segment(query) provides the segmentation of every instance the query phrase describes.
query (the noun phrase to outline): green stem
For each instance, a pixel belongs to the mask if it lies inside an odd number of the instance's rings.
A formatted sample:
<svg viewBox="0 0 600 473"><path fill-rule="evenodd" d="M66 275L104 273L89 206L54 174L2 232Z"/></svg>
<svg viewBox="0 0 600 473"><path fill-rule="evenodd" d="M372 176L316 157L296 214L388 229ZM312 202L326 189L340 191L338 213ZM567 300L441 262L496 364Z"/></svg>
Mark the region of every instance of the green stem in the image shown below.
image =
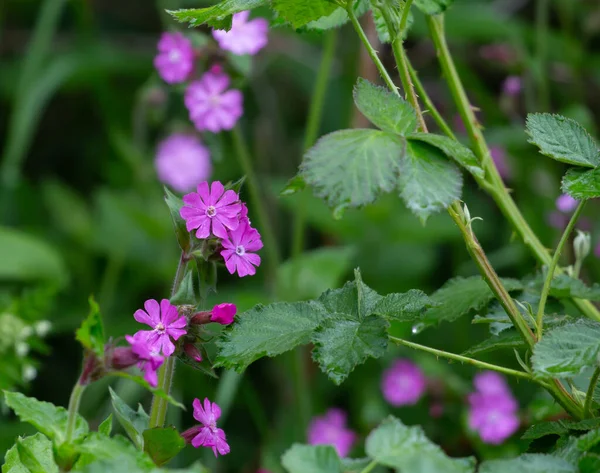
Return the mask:
<svg viewBox="0 0 600 473"><path fill-rule="evenodd" d="M379 463L375 460L373 460L359 473L368 473L372 471L377 465Z"/></svg>
<svg viewBox="0 0 600 473"><path fill-rule="evenodd" d="M269 273L272 280L274 279L280 260L280 255L271 220L269 218L267 210L261 197L260 189L260 185L253 169L251 160L247 145L243 133L238 125L232 130L232 135L236 154L247 180L252 206L257 212L260 225L267 253L269 266Z"/></svg>
<svg viewBox="0 0 600 473"><path fill-rule="evenodd" d="M73 436L75 429L77 416L80 404L81 398L86 386L82 384L78 381L75 385L72 391L69 402L68 409L68 415L66 431L66 438L65 442L70 443L73 438Z"/></svg>
<svg viewBox="0 0 600 473"><path fill-rule="evenodd" d="M543 317L546 304L555 270L557 266L564 247L569 238L582 211L587 201L586 200L582 200L576 209L563 233L554 253L554 255L550 263L542 290L536 318L537 334L538 340L541 340L543 329Z"/></svg>
<svg viewBox="0 0 600 473"><path fill-rule="evenodd" d="M399 33L400 37L404 36L404 32L405 32L408 20L410 9L413 2L413 0L405 0L405 1L400 22L399 27Z"/></svg>
<svg viewBox="0 0 600 473"><path fill-rule="evenodd" d="M587 391L586 396L584 407L584 415L586 418L592 416L592 412L591 408L593 399L594 392L597 384L600 377L600 367L597 367L594 372L590 381L590 383Z"/></svg>
<svg viewBox="0 0 600 473"><path fill-rule="evenodd" d="M312 96L303 144L303 152L313 145L317 138L322 118L322 114L325 96L331 73L338 33L335 28L326 32L323 44L324 48ZM304 246L306 215L306 206L302 202L295 215L291 257L297 257L301 254Z"/></svg>

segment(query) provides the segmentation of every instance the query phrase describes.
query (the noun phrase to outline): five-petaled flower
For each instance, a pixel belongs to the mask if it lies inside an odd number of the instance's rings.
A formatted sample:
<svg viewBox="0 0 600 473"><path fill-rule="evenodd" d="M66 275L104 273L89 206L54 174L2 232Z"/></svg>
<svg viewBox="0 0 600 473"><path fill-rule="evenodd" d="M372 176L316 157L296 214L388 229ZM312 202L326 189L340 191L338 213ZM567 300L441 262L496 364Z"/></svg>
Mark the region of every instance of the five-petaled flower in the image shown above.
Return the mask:
<svg viewBox="0 0 600 473"><path fill-rule="evenodd" d="M144 373L144 378L151 386L156 387L157 385L157 370L163 364L164 358L156 351L155 351L153 346L149 344L145 336L141 335L139 331L135 336L126 335L125 338L131 345L132 352L138 358L138 366Z"/></svg>
<svg viewBox="0 0 600 473"><path fill-rule="evenodd" d="M213 181L209 189L208 182L203 182L198 185L197 191L188 194L183 197L184 206L180 210L181 217L185 220L187 231L196 230L196 237L200 239L206 239L212 234L220 238L227 238L227 230L236 230L239 225L239 216L242 209L238 194L232 190L225 190L221 182Z"/></svg>
<svg viewBox="0 0 600 473"><path fill-rule="evenodd" d="M158 43L158 54L154 60L154 64L161 78L167 83L172 84L184 82L192 71L194 51L190 40L178 32L172 33L164 32Z"/></svg>
<svg viewBox="0 0 600 473"><path fill-rule="evenodd" d="M237 272L240 277L250 275L254 275L256 272L255 266L259 266L261 262L260 256L254 253L262 248L263 246L259 232L250 226L247 220L242 220L236 230L229 231L228 238L224 238L221 243L223 247L221 254L225 260L226 267L231 274Z"/></svg>
<svg viewBox="0 0 600 473"><path fill-rule="evenodd" d="M221 30L213 30L213 37L218 43L220 48L231 52L237 55L254 55L263 48L267 44L268 22L262 18L258 18L248 21L250 11L243 11L233 15L231 28L229 31Z"/></svg>
<svg viewBox="0 0 600 473"><path fill-rule="evenodd" d="M187 319L183 316L179 317L177 308L173 305L167 299L163 299L160 303L153 299L149 299L144 304L145 311L138 309L134 314L135 321L151 326L153 330L147 331L140 331L136 333L136 338L140 337L144 339L151 351L158 353L162 352L163 355L168 356L172 355L175 350L175 346L170 338L177 340L188 332L186 331Z"/></svg>
<svg viewBox="0 0 600 473"><path fill-rule="evenodd" d="M197 448L201 446L212 448L215 456L229 454L230 448L226 440L226 436L223 430L217 427L217 421L221 415L221 409L216 403L212 403L205 397L203 406L198 398L193 401L193 417L202 424L197 435L191 440L191 444Z"/></svg>

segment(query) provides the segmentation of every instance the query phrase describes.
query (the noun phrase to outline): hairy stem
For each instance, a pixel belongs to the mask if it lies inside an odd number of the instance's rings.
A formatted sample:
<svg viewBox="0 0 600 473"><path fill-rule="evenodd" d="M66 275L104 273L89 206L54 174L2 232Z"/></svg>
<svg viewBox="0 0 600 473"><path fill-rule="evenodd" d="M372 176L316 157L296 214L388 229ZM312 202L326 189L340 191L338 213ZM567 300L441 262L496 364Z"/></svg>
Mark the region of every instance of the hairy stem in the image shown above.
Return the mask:
<svg viewBox="0 0 600 473"><path fill-rule="evenodd" d="M548 297L555 270L557 266L564 247L569 238L582 211L587 201L586 200L582 200L576 209L563 233L554 253L554 255L550 263L542 290L536 318L537 334L538 340L541 340L543 329L543 319L546 302Z"/></svg>
<svg viewBox="0 0 600 473"><path fill-rule="evenodd" d="M75 384L70 397L68 408L68 415L66 431L66 443L70 443L73 438L74 430L75 432L76 421L81 399L84 390L86 386L82 384L79 381Z"/></svg>
<svg viewBox="0 0 600 473"><path fill-rule="evenodd" d="M594 392L597 384L600 377L600 367L597 367L594 372L591 379L586 395L584 407L584 415L586 418L592 416L592 409L591 409L593 398Z"/></svg>

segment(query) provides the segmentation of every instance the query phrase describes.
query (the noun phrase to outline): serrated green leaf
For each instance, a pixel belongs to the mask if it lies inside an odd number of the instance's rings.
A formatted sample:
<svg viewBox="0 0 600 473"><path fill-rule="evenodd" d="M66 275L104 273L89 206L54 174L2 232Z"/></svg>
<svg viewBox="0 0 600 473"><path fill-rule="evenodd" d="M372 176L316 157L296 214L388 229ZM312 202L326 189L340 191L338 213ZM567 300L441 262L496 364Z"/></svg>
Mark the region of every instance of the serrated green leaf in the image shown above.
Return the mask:
<svg viewBox="0 0 600 473"><path fill-rule="evenodd" d="M90 312L87 317L83 322L81 326L76 332L76 339L82 344L84 348L91 351L101 361L104 357L104 351L105 339L103 323L99 307L92 296L89 297Z"/></svg>
<svg viewBox="0 0 600 473"><path fill-rule="evenodd" d="M522 336L514 329L501 331L498 335L494 335L478 344L474 345L462 354L466 356L472 356L499 350L504 349L511 349L509 350L525 348L526 344Z"/></svg>
<svg viewBox="0 0 600 473"><path fill-rule="evenodd" d="M473 458L450 458L443 452L441 448L431 442L425 435L420 426L409 427L404 425L401 421L393 417L389 417L367 436L365 448L367 455L382 465L412 473L429 473L433 472L456 473L473 473L475 469L475 462Z"/></svg>
<svg viewBox="0 0 600 473"><path fill-rule="evenodd" d="M456 140L450 138L445 136L429 133L414 132L407 136L408 141L415 140L420 141L436 147L448 157L452 159L458 164L463 167L476 177L483 178L485 173L477 158L471 150Z"/></svg>
<svg viewBox="0 0 600 473"><path fill-rule="evenodd" d="M600 151L592 138L582 126L573 120L559 115L544 113L536 113L527 115L527 132L530 137L529 142L537 145L541 153L554 159L565 163L594 168L600 164Z"/></svg>
<svg viewBox="0 0 600 473"><path fill-rule="evenodd" d="M600 284L596 283L591 286L587 286L583 281L569 276L565 274L555 275L552 281L550 291L551 296L559 299L572 298L577 298L595 301L600 301Z"/></svg>
<svg viewBox="0 0 600 473"><path fill-rule="evenodd" d="M436 304L421 290L412 289L405 293L396 293L388 294L379 301L373 309L373 313L387 318L393 320L403 322L412 322L421 318L425 311Z"/></svg>
<svg viewBox="0 0 600 473"><path fill-rule="evenodd" d="M332 14L339 6L334 3L327 0L272 0L272 8L284 19L291 24L293 28L299 28L309 23Z"/></svg>
<svg viewBox="0 0 600 473"><path fill-rule="evenodd" d="M306 24L305 28L308 30L315 30L322 31L334 28L337 28L343 25L349 21L348 15L345 9L341 7L337 7L331 14L310 22ZM356 17L358 18L368 11L370 4L368 0L360 0L353 3L353 7Z"/></svg>
<svg viewBox="0 0 600 473"><path fill-rule="evenodd" d="M176 293L170 298L170 302L174 305L191 305L196 306L197 300L196 291L194 285L194 269L189 268L180 284Z"/></svg>
<svg viewBox="0 0 600 473"><path fill-rule="evenodd" d="M195 9L183 9L175 11L168 11L177 21L187 23L192 27L200 26L205 23L216 29L222 29L229 30L231 27L231 16L235 13L256 8L263 5L267 4L269 0L225 0L210 7Z"/></svg>
<svg viewBox="0 0 600 473"><path fill-rule="evenodd" d="M164 188L165 196L165 201L168 207L171 217L176 237L181 250L187 253L191 246L191 241L192 237L190 232L187 231L186 224L180 214L180 210L183 206L183 202L181 198L178 197L174 194L165 186Z"/></svg>
<svg viewBox="0 0 600 473"><path fill-rule="evenodd" d="M135 382L149 391L153 394L161 398L167 400L171 404L184 410L187 408L181 403L177 401L171 396L166 393L163 389L159 388L152 387L145 379L140 376L134 375L124 371L111 371L109 375L121 377L128 379Z"/></svg>
<svg viewBox="0 0 600 473"><path fill-rule="evenodd" d="M140 403L136 412L132 409L109 387L112 405L118 421L138 449L142 450L144 447L144 443L143 432L148 429L149 423L149 417L144 410Z"/></svg>
<svg viewBox="0 0 600 473"><path fill-rule="evenodd" d="M522 436L521 438L527 440L532 440L541 438L548 435L557 435L561 436L567 434L571 431L582 431L594 429L600 427L600 418L592 418L579 421L575 421L570 419L566 419L555 421L538 423L529 427Z"/></svg>
<svg viewBox="0 0 600 473"><path fill-rule="evenodd" d="M396 94L387 89L373 84L364 78L359 78L353 90L354 101L357 107L366 118L383 131L398 134L403 136L414 132L417 128L417 119L415 111L409 103Z"/></svg>
<svg viewBox="0 0 600 473"><path fill-rule="evenodd" d="M586 319L582 319L573 323L557 327L545 333L543 338L533 348L532 364L535 374L544 377L557 377L561 378L574 376L580 373L587 367L597 365L597 358L600 351L600 323Z"/></svg>
<svg viewBox="0 0 600 473"><path fill-rule="evenodd" d="M313 335L312 340L315 345L313 352L313 359L319 363L321 368L335 384L340 385L358 364L364 363L369 357L378 358L385 354L388 342L387 329L389 324L385 319L373 315L358 319L354 314L334 314L323 321L318 331Z"/></svg>
<svg viewBox="0 0 600 473"><path fill-rule="evenodd" d="M47 437L40 433L36 433L35 435L23 438L18 437L14 446L6 453L6 462L2 468L2 473L59 473L59 468L54 459L52 442Z"/></svg>
<svg viewBox="0 0 600 473"><path fill-rule="evenodd" d="M32 425L58 445L62 444L65 440L66 429L68 416L67 410L62 407L58 407L48 402L40 401L34 398L27 397L20 393L14 392L4 391L6 405L12 409L22 422L26 422ZM77 414L74 432L73 439L79 438L88 433L89 429L88 425L84 418Z"/></svg>
<svg viewBox="0 0 600 473"><path fill-rule="evenodd" d="M355 268L355 281L347 282L342 288L338 289L328 290L321 295L318 300L330 314L346 314L357 320L361 319L374 313L375 308L382 298L382 297L362 282L360 271Z"/></svg>
<svg viewBox="0 0 600 473"><path fill-rule="evenodd" d="M98 427L98 432L106 436L110 436L110 435L112 431L112 412Z"/></svg>
<svg viewBox="0 0 600 473"><path fill-rule="evenodd" d="M295 444L284 453L281 459L283 467L290 473L342 473L342 468L341 463L336 451L332 446L326 445L307 445Z"/></svg>
<svg viewBox="0 0 600 473"><path fill-rule="evenodd" d="M143 432L144 446L144 450L152 459L156 465L160 466L166 463L174 457L185 447L186 443L179 433L176 428L172 427L148 429Z"/></svg>
<svg viewBox="0 0 600 473"><path fill-rule="evenodd" d="M238 321L225 331L224 336L216 343L220 350L214 366L222 366L240 371L244 369L254 361L264 356L273 357L309 342L311 335L326 314L324 307L317 301L291 303L281 302L265 306L259 305L239 316Z"/></svg>
<svg viewBox="0 0 600 473"><path fill-rule="evenodd" d="M301 174L309 185L313 187L316 195L325 199L331 207L345 205L356 207L373 202L380 193L393 191L397 184L401 159L405 152L406 144L401 137L376 130L367 129L340 130L324 136L312 148L308 150L300 167Z"/></svg>
<svg viewBox="0 0 600 473"><path fill-rule="evenodd" d="M400 162L400 175L399 180L401 195L407 206L424 224L430 215L446 208L453 202L461 197L462 189L462 175L454 163L448 160L440 150L432 146L415 141L406 143L406 154Z"/></svg>
<svg viewBox="0 0 600 473"><path fill-rule="evenodd" d="M424 13L428 15L435 15L444 12L455 0L414 0L414 5L418 8Z"/></svg>
<svg viewBox="0 0 600 473"><path fill-rule="evenodd" d="M525 454L513 459L508 459L492 460L482 463L479 469L479 473L506 473L508 472L517 473L577 473L577 468L565 460L551 455L541 454Z"/></svg>
<svg viewBox="0 0 600 473"><path fill-rule="evenodd" d="M20 459L16 444L15 444L6 452L4 460L6 460L2 466L2 473L30 473L28 469L24 466Z"/></svg>
<svg viewBox="0 0 600 473"><path fill-rule="evenodd" d="M569 169L563 178L561 187L563 192L578 200L581 200L600 197L600 168L591 170Z"/></svg>
<svg viewBox="0 0 600 473"><path fill-rule="evenodd" d="M74 472L99 460L109 460L116 459L123 461L132 460L132 464L146 471L154 469L155 466L150 457L143 452L135 448L135 446L124 437L119 435L112 437L108 437L96 432L91 432L83 442L75 445L76 450L80 455L74 467Z"/></svg>

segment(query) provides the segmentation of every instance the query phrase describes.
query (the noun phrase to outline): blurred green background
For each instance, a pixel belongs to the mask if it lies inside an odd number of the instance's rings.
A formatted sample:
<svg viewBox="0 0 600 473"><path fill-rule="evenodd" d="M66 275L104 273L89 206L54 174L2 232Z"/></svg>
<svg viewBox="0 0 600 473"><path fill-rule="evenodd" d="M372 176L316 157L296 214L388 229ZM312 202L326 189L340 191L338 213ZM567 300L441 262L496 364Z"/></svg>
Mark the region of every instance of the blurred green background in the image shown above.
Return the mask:
<svg viewBox="0 0 600 473"><path fill-rule="evenodd" d="M65 405L80 368L81 352L73 333L88 310L87 299L92 293L100 304L109 336L118 337L137 329L131 314L147 299L166 297L177 265L178 249L153 163L155 144L174 129L189 128L179 87L169 87L156 76L152 65L157 39L164 29L184 28L171 22L164 9L204 6L205 1L148 0L3 0L0 9L0 389L17 388L41 399ZM458 233L445 213L434 217L424 227L392 194L361 210L347 211L341 220L334 219L330 210L307 191L283 198L278 194L299 165L308 108L326 33L300 33L281 27L271 30L269 46L250 62L239 59L237 83L244 86L245 112L242 124L284 262L290 258L294 213L303 208L307 217L306 256L275 267L265 262L254 278L237 279L220 269L218 302L235 302L241 312L262 301L310 298L351 278L352 268L360 266L366 283L381 293L419 288L431 293L452 276L477 274ZM556 243L560 230L550 225L564 167L538 155L524 133L525 111L554 111L578 120L596 137L600 106L600 4L595 0L457 0L446 16L449 44L490 145L502 149L510 171L506 181L528 221L549 248ZM189 406L194 397L216 399L226 411L224 425L234 453L218 460L219 471L253 472L261 465L278 472L278 455L295 441L304 442L307 420L334 405L348 409L351 428L364 435L391 411L408 423L422 423L430 437L454 455L494 457L526 448L518 440L496 448L484 447L464 433L464 397L474 370L410 352L390 349L389 357L362 365L343 386L335 388L314 365L305 350L254 363L243 376L224 372L218 381L182 365L178 370L173 394ZM343 128L369 126L353 106L351 91L357 75L378 81L377 73L348 26L340 28L319 134ZM536 264L505 223L494 203L465 176L464 198L472 215L484 218L474 228L500 275L522 277L537 270ZM396 356L409 356L421 364L427 374L452 387L445 391L446 413L435 421L429 416L430 394L416 408L392 410L378 391L381 371ZM422 18L417 14L406 46L413 63L440 111L460 134L460 127ZM466 319L415 335L414 340L458 353L485 337L487 329ZM202 137L211 152L217 180L236 180L242 175L229 133ZM81 409L95 426L111 411L105 381L100 381L86 392ZM27 429L4 410L0 415L0 455ZM535 417L539 394L531 385L512 384L528 414ZM111 384L126 401L148 403L149 396L125 379ZM598 203L589 203L581 226L591 232L594 247L600 239ZM172 466L183 465L198 457L213 465L212 453L187 448ZM502 92L507 76L520 76L525 88L514 97ZM584 280L595 281L600 274L600 261L592 254L583 271ZM192 425L191 412L170 411L169 421L182 429ZM502 351L489 359L512 366L515 357ZM374 42L378 40L370 15L360 20ZM393 70L390 48L377 44L385 63ZM408 337L412 327L397 326L397 333Z"/></svg>

